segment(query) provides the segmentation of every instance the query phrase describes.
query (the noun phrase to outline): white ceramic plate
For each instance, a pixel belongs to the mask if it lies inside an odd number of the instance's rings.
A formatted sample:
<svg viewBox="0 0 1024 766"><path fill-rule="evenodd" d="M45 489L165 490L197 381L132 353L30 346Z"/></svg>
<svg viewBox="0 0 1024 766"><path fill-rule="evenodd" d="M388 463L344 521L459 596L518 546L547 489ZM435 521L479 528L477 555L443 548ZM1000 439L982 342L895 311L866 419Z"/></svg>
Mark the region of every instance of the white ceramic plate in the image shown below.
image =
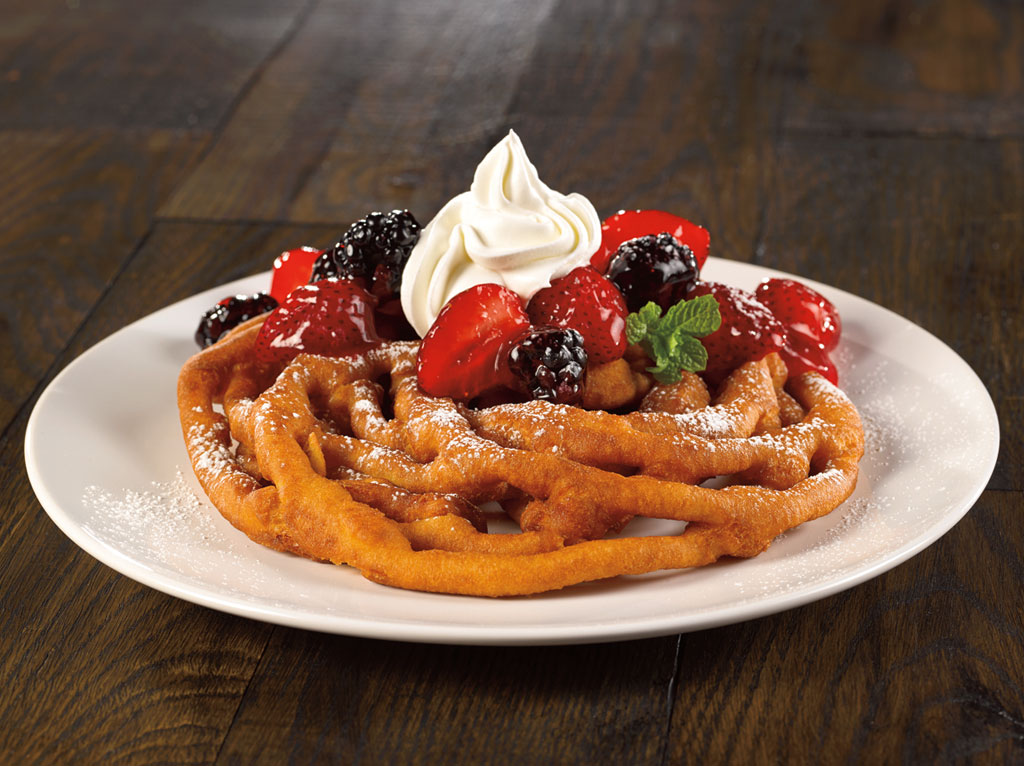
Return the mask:
<svg viewBox="0 0 1024 766"><path fill-rule="evenodd" d="M267 288L269 277L263 274L205 292L160 311L117 332L70 364L42 394L28 424L25 447L28 474L39 501L55 523L81 548L124 575L166 593L219 610L273 623L342 634L422 642L480 644L544 644L596 642L678 633L747 620L798 606L850 588L903 562L939 538L969 510L985 486L995 465L999 436L995 409L982 383L961 358L932 335L887 310L835 289L811 283L837 304L845 326L837 358L844 387L859 408L866 427L867 449L856 494L830 515L786 533L757 559L724 561L702 569L618 579L539 596L498 600L407 592L370 583L350 568L319 564L257 546L227 524L205 498L192 474L180 433L175 397L178 368L194 352L193 331L203 311L225 295ZM748 288L777 271L713 258L705 267L705 277Z"/></svg>

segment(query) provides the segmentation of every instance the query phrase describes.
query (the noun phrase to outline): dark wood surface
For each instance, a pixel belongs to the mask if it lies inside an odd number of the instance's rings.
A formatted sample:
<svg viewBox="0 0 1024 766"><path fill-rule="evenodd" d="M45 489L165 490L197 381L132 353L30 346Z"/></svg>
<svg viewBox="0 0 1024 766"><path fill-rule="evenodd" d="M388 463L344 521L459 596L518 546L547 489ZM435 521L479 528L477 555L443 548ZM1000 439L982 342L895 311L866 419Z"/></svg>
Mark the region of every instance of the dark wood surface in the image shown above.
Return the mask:
<svg viewBox="0 0 1024 766"><path fill-rule="evenodd" d="M1024 478L1022 353L1024 349L1024 6L1005 0L871 0L839 2L498 0L167 2L1 0L0 5L0 656L0 762L16 764L283 763L907 763L1024 762ZM944 340L979 373L996 403L1002 430L1000 460L988 487L962 522L910 562L846 592L782 614L698 633L583 647L485 648L408 644L305 632L229 616L158 593L115 573L77 548L47 518L29 486L22 453L26 421L41 391L67 363L113 331L169 303L227 280L264 270L275 252L302 243L324 244L368 209L409 206L424 220L467 184L477 161L510 126L519 132L542 175L554 188L584 192L604 215L622 207L659 207L684 213L713 231L716 255L794 272L843 288L902 314Z"/></svg>

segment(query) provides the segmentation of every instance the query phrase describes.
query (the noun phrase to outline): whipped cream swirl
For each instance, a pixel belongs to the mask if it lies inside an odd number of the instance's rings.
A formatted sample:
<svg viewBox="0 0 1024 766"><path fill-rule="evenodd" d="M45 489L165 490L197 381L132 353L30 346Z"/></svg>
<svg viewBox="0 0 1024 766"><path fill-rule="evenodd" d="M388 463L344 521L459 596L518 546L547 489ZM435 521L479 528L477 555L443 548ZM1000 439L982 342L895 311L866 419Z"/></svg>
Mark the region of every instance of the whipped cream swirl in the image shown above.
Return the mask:
<svg viewBox="0 0 1024 766"><path fill-rule="evenodd" d="M497 283L510 288L525 301L555 279L588 262L601 243L601 223L593 205L579 193L564 195L547 187L528 158L518 136L512 131L484 157L476 170L470 190L451 199L424 228L403 272L400 302L406 317L422 338L446 302L458 293L480 283Z"/></svg>

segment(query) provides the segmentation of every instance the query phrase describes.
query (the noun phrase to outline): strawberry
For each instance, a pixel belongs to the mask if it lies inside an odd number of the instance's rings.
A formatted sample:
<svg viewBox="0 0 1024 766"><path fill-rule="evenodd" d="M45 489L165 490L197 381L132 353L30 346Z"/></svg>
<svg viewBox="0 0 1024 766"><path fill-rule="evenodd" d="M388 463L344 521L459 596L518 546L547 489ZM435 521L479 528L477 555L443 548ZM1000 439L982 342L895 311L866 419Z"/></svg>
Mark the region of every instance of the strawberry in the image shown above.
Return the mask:
<svg viewBox="0 0 1024 766"><path fill-rule="evenodd" d="M654 210L623 210L605 220L602 224L602 239L601 246L591 259L591 265L601 274L606 273L609 263L622 243L626 241L648 235L667 233L676 238L680 244L688 246L696 258L698 269L704 266L708 256L710 243L710 234L706 229L678 216L666 212Z"/></svg>
<svg viewBox="0 0 1024 766"><path fill-rule="evenodd" d="M806 372L817 372L834 384L838 385L838 375L837 370L829 355L828 351L819 343L799 333L793 333L788 336L785 346L779 353L782 358L786 363L789 374L794 375Z"/></svg>
<svg viewBox="0 0 1024 766"><path fill-rule="evenodd" d="M309 283L313 265L321 251L311 247L305 246L283 252L274 260L270 294L280 303L284 302L290 292L297 287Z"/></svg>
<svg viewBox="0 0 1024 766"><path fill-rule="evenodd" d="M719 382L734 369L745 362L760 359L769 353L780 351L785 344L786 334L784 327L768 308L758 301L752 293L716 282L700 282L688 293L690 298L708 294L713 295L718 302L721 316L721 325L719 329L701 339L709 358L704 374L711 383Z"/></svg>
<svg viewBox="0 0 1024 766"><path fill-rule="evenodd" d="M537 326L547 325L565 329L574 329L582 334L588 359L593 364L602 364L622 357L626 347L625 320L628 313L624 299L615 285L589 266L580 266L563 277L553 280L549 286L538 291L529 302L527 310L531 322Z"/></svg>
<svg viewBox="0 0 1024 766"><path fill-rule="evenodd" d="M841 332L841 323L838 312L833 304L821 294L800 282L791 279L771 278L763 281L755 290L756 298L770 308L772 312L786 327L789 333L799 333L820 343L826 351L833 351L838 344Z"/></svg>
<svg viewBox="0 0 1024 766"><path fill-rule="evenodd" d="M755 296L766 305L785 327L787 332L787 343L780 353L792 374L809 371L817 371L833 383L838 383L837 369L828 355L838 344L841 332L841 324L838 312L833 304L815 290L795 280L772 278L764 281L755 289Z"/></svg>
<svg viewBox="0 0 1024 766"><path fill-rule="evenodd" d="M267 317L256 339L255 354L258 362L284 364L300 353L339 356L365 349L379 342L374 323L375 298L350 280L332 278L297 287L290 292L286 300Z"/></svg>
<svg viewBox="0 0 1024 766"><path fill-rule="evenodd" d="M516 383L508 365L508 353L516 339L529 329L530 321L518 295L504 286L490 283L477 285L457 294L445 304L421 343L417 363L418 380L421 390L432 396L469 400L493 388L501 386L514 387Z"/></svg>

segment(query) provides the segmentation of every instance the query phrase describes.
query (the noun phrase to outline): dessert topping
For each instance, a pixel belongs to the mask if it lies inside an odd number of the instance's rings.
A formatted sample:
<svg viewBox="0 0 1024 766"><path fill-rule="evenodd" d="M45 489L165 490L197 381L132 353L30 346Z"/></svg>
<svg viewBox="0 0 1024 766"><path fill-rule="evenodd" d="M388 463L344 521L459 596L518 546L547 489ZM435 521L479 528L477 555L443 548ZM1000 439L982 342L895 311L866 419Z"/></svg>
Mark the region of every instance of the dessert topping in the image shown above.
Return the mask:
<svg viewBox="0 0 1024 766"><path fill-rule="evenodd" d="M756 298L770 308L775 316L786 326L788 333L799 333L821 344L826 351L832 351L838 344L841 332L841 324L838 312L833 304L817 291L803 283L787 278L769 278L759 284L755 290Z"/></svg>
<svg viewBox="0 0 1024 766"><path fill-rule="evenodd" d="M277 307L279 301L263 291L250 295L236 295L223 299L203 314L194 337L200 348L204 348L213 344L226 332L244 322Z"/></svg>
<svg viewBox="0 0 1024 766"><path fill-rule="evenodd" d="M510 369L520 380L522 386L532 398L563 404L580 404L583 396L583 385L588 359L584 338L577 330L569 328L539 327L528 331L519 338L509 353L508 360Z"/></svg>
<svg viewBox="0 0 1024 766"><path fill-rule="evenodd" d="M375 298L352 280L330 278L295 288L284 302L268 316L261 328L255 342L255 354L258 362L284 364L302 352L337 357L368 348L380 342L374 323Z"/></svg>
<svg viewBox="0 0 1024 766"><path fill-rule="evenodd" d="M518 136L512 131L488 153L477 167L470 190L452 198L424 228L421 237L411 253L402 278L401 299L406 318L421 336L425 335L448 300L474 285L493 283L507 287L525 302L554 279L567 274L577 267L588 263L601 242L600 221L592 204L578 193L563 195L545 185L527 156Z"/></svg>
<svg viewBox="0 0 1024 766"><path fill-rule="evenodd" d="M550 286L542 289L535 294L527 306L528 315L535 326L549 325L577 330L582 336L587 355L592 363L597 364L613 361L623 356L626 346L625 320L628 313L623 299L616 286L589 266L580 266L563 277L553 280Z"/></svg>
<svg viewBox="0 0 1024 766"><path fill-rule="evenodd" d="M841 332L841 323L835 306L822 295L808 286L795 280L782 278L772 278L762 282L755 290L756 298L769 308L778 320L786 327L787 341L780 353L791 374L809 371L817 371L832 382L837 383L838 378L836 369L828 355L838 344Z"/></svg>
<svg viewBox="0 0 1024 766"><path fill-rule="evenodd" d="M279 304L284 301L292 290L299 286L309 282L313 265L322 251L315 248L304 246L283 252L274 260L270 293Z"/></svg>
<svg viewBox="0 0 1024 766"><path fill-rule="evenodd" d="M364 287L381 301L387 301L398 297L404 268L420 235L420 224L408 210L394 210L388 213L374 212L352 224L338 243L321 254L314 264L311 281L332 277L344 277L361 280Z"/></svg>
<svg viewBox="0 0 1024 766"><path fill-rule="evenodd" d="M698 268L703 267L709 254L710 234L706 229L678 216L658 210L623 210L605 220L601 227L601 245L591 260L591 264L601 273L605 273L611 260L622 243L628 240L648 235L667 233L671 235L680 243L689 247L696 259Z"/></svg>
<svg viewBox="0 0 1024 766"><path fill-rule="evenodd" d="M418 381L421 389L432 396L468 400L498 386L515 387L516 381L508 366L509 352L516 339L530 328L530 321L518 295L506 287L492 283L484 283L470 288L458 294L445 304L421 343L417 360Z"/></svg>
<svg viewBox="0 0 1024 766"><path fill-rule="evenodd" d="M730 372L743 363L763 358L768 353L780 351L784 345L786 337L785 328L766 306L757 300L753 293L720 283L708 281L698 283L690 292L690 296L711 295L717 300L722 318L720 328L701 340L708 354L708 363L703 375L712 383L718 383Z"/></svg>
<svg viewBox="0 0 1024 766"><path fill-rule="evenodd" d="M649 301L653 301L666 310L683 299L699 278L699 267L692 250L667 232L656 235L647 235L623 242L618 248L608 267L607 276L618 287L630 311L637 311Z"/></svg>

